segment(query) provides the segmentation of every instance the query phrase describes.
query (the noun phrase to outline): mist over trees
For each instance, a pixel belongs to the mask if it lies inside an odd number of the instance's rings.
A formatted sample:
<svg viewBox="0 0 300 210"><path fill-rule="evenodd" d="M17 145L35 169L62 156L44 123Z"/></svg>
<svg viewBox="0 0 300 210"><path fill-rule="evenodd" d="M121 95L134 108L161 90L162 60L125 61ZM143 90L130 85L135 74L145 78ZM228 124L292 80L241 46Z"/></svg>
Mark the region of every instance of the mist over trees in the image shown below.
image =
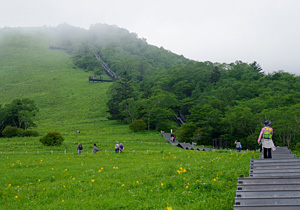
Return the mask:
<svg viewBox="0 0 300 210"><path fill-rule="evenodd" d="M257 138L265 120L270 120L274 129L273 139L277 145L283 145L294 146L300 139L299 131L300 125L300 113L299 109L300 95L300 88L299 77L283 71L276 71L266 75L258 62L247 63L240 61L229 63L196 62L175 54L163 48L149 45L145 38L140 38L134 33L130 33L128 30L104 24L95 24L88 30L63 24L55 28L43 28L52 37L53 45L65 48L72 57L75 66L94 75L103 75L104 73L99 61L93 57L96 52L108 67L121 77L110 86L108 105L109 119L119 120L129 124L141 120L146 123L146 130L168 130L172 127L180 141L191 142L208 145L212 144L212 139L217 138L232 140L240 139L245 148L257 148ZM186 123L180 127L174 123L174 114L180 113L186 117Z"/></svg>

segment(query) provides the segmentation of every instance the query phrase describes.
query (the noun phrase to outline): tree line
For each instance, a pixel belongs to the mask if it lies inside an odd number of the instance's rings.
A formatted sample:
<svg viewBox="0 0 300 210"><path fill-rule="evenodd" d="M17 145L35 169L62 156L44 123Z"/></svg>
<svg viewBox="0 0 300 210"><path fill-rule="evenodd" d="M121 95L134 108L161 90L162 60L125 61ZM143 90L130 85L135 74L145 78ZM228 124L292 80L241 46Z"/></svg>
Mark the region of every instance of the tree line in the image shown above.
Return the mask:
<svg viewBox="0 0 300 210"><path fill-rule="evenodd" d="M115 83L111 88L108 106L111 119L115 119L130 123L137 119L143 119L147 124L147 129L166 130L173 128L181 141L188 142L196 142L200 144L211 145L214 138L233 140L239 139L247 148L252 149L257 148L257 138L265 120L270 120L275 131L273 137L276 144L281 145L293 146L299 141L300 115L300 84L299 77L282 71L265 74L256 62L248 64L239 61L228 65L207 62L203 63L197 63L180 67L176 66L168 70L163 70L154 75L147 80L140 81L127 75ZM181 128L172 122L174 114L182 113L186 118L187 122Z"/></svg>

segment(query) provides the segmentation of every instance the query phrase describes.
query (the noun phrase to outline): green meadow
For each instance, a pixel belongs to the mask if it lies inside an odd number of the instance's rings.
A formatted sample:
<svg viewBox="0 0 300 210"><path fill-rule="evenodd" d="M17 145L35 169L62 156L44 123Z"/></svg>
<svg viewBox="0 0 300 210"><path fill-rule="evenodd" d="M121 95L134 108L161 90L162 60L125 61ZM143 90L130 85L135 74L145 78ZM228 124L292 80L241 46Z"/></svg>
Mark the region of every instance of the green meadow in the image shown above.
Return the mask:
<svg viewBox="0 0 300 210"><path fill-rule="evenodd" d="M18 34L0 40L0 104L10 103L14 98L29 98L35 101L40 110L34 121L38 125L34 129L41 133L39 137L9 138L0 138L0 209L175 209L233 209L237 180L240 175L248 176L250 159L259 157L259 153L250 151L239 153L230 150L222 151L187 151L171 145L156 131L134 133L128 129L128 125L115 121L108 120L106 111L107 91L111 83L88 83L88 73L74 67L70 55L61 50L49 50L48 46L54 42L52 38L44 37L37 32L33 34ZM39 139L45 133L58 130L66 139L61 147L46 147L40 144ZM114 153L114 146L116 141L123 143L125 149L123 153ZM77 155L77 145L80 141L84 147L81 155ZM94 142L98 145L100 151L96 154L92 154ZM81 133L77 134L78 129Z"/></svg>

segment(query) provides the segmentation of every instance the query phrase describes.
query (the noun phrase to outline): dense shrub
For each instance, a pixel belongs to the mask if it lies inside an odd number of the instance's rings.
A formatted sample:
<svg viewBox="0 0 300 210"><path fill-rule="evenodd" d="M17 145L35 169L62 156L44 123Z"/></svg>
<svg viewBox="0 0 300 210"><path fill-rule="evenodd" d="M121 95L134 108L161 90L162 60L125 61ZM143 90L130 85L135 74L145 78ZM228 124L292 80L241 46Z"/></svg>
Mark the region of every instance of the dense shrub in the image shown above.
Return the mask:
<svg viewBox="0 0 300 210"><path fill-rule="evenodd" d="M135 132L139 131L146 130L147 126L147 124L141 119L137 119L139 120L135 120L129 125L129 129L134 131Z"/></svg>
<svg viewBox="0 0 300 210"><path fill-rule="evenodd" d="M40 138L40 142L44 145L49 146L60 146L64 140L64 138L59 132L53 131L55 132L50 132Z"/></svg>
<svg viewBox="0 0 300 210"><path fill-rule="evenodd" d="M158 122L157 130L161 130L166 131L170 129L172 127L171 122L172 121L166 120L160 120L162 121Z"/></svg>
<svg viewBox="0 0 300 210"><path fill-rule="evenodd" d="M23 132L23 136L28 136L26 137L31 136L37 137L38 135L39 137L39 132L38 132L34 130L24 130Z"/></svg>
<svg viewBox="0 0 300 210"><path fill-rule="evenodd" d="M2 132L2 135L5 137L10 138L16 136L17 136L18 132L18 128L17 127L7 126L6 126Z"/></svg>
<svg viewBox="0 0 300 210"><path fill-rule="evenodd" d="M6 126L4 130L2 132L3 137L7 137L10 138L15 136L22 137L37 136L40 134L37 131L33 130L23 130L25 129L10 126Z"/></svg>
<svg viewBox="0 0 300 210"><path fill-rule="evenodd" d="M177 138L178 136L181 142L189 142L191 143L192 141L192 137L194 136L196 129L198 133L201 131L197 130L197 126L195 125L193 125L195 124L191 122L189 123L183 124L177 134ZM198 135L197 132L196 135Z"/></svg>
<svg viewBox="0 0 300 210"><path fill-rule="evenodd" d="M39 133L37 131L33 130L25 130L21 128L18 128L17 131L17 136L20 137L24 137L35 136L35 137L39 135Z"/></svg>
<svg viewBox="0 0 300 210"><path fill-rule="evenodd" d="M300 150L300 142L298 142L295 146L296 151L297 150Z"/></svg>

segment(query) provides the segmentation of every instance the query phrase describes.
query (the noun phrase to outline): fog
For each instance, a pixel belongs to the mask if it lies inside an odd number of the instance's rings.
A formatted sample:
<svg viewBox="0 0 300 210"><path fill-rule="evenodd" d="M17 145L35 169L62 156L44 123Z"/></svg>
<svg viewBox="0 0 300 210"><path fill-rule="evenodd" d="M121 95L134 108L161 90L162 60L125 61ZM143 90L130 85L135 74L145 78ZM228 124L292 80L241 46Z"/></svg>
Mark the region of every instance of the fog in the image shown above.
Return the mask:
<svg viewBox="0 0 300 210"><path fill-rule="evenodd" d="M13 0L7 1L1 0L0 27L58 26L61 22L88 29L91 24L104 23L121 27L133 32L146 39L148 43L167 49L175 53L197 61L225 62L229 63L237 61L250 62L257 61L266 73L270 73L277 70L281 70L300 75L300 42L299 38L300 34L300 1L296 0L190 0L183 1L175 0L148 0L144 1L134 0L112 0L108 1L98 0L59 0L46 1L36 0Z"/></svg>

